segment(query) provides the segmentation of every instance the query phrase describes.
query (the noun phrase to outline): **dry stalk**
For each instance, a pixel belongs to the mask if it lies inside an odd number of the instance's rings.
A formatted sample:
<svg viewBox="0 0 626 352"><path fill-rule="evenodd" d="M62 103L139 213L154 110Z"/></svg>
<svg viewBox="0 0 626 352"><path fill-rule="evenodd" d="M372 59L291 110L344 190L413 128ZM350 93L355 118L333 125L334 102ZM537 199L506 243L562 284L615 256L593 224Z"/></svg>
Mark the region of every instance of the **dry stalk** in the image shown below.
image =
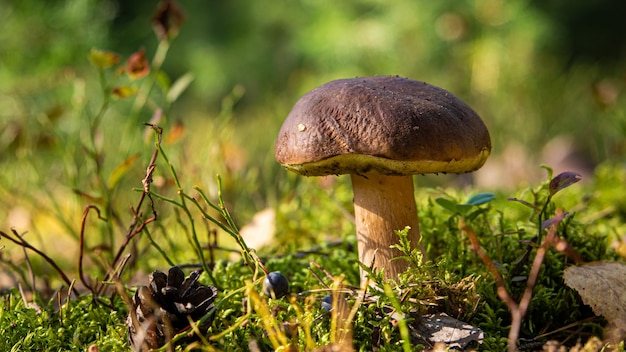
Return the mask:
<svg viewBox="0 0 626 352"><path fill-rule="evenodd" d="M481 246L475 232L467 225L463 219L459 219L459 226L464 233L469 237L472 247L488 269L496 282L498 296L507 306L510 312L512 319L508 337L508 352L515 352L517 349L517 343L523 319L528 309L544 258L549 247L558 243L563 244L564 240L558 238L557 231L558 224L568 215L560 210L558 210L555 216L552 220L548 228L548 233L544 241L537 249L528 277L527 284L519 303L516 303L509 293L506 288L505 282L494 263L486 252ZM571 249L568 245L564 247Z"/></svg>
<svg viewBox="0 0 626 352"><path fill-rule="evenodd" d="M117 267L122 256L131 240L144 229L146 225L157 220L157 212L150 191L150 187L153 180L152 176L156 166L156 162L159 152L158 146L162 140L162 128L156 125L148 123L143 124L150 127L157 133L157 142L146 171L146 175L142 181L143 190L135 207L131 207L131 211L133 215L132 221L127 230L124 241L118 250L110 266L112 268ZM149 200L152 214L152 217L141 221L142 217L141 208L146 198ZM105 276L104 281L112 280L113 273L110 269ZM102 293L102 285L98 292L98 293Z"/></svg>

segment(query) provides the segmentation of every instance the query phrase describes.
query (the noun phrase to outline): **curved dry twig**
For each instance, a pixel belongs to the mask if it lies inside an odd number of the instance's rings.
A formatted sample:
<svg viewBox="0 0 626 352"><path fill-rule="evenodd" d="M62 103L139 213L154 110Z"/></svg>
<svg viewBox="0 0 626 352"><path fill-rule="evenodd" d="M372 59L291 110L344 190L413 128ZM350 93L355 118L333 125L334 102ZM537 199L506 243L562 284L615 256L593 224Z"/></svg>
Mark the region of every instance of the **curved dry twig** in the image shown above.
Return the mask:
<svg viewBox="0 0 626 352"><path fill-rule="evenodd" d="M507 306L510 312L512 320L508 338L508 351L511 352L517 351L517 343L523 319L527 311L547 250L551 245L555 245L558 241L557 229L559 224L568 214L558 209L556 215L552 218L548 228L548 233L544 241L537 249L528 277L525 289L519 303L514 300L507 291L504 280L497 269L494 263L481 246L475 233L461 218L459 221L459 227L469 238L473 249L487 267L496 282L498 296Z"/></svg>
<svg viewBox="0 0 626 352"><path fill-rule="evenodd" d="M95 297L95 290L87 281L84 276L83 266L84 248L84 236L86 221L88 215L90 210L93 209L97 212L97 215L100 220L106 221L107 219L101 216L100 210L94 205L88 205L85 209L82 216L80 233L79 238L79 262L78 260L79 277L82 284L92 292L94 299Z"/></svg>
<svg viewBox="0 0 626 352"><path fill-rule="evenodd" d="M71 288L73 293L77 296L79 296L79 292L77 290L72 284L72 280L70 280L60 267L57 265L55 261L40 250L33 246L24 239L15 229L10 229L15 237L12 236L0 230L0 237L7 239L16 244L22 247L33 251L43 258L47 262L57 271L65 283Z"/></svg>

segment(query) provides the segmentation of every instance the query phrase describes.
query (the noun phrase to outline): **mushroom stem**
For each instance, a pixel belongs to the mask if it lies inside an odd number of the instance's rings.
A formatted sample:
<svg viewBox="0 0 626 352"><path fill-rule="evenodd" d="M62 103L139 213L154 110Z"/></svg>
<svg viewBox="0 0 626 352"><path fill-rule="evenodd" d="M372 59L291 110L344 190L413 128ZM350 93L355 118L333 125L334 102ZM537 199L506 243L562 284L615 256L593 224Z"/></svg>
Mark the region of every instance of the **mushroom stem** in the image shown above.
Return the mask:
<svg viewBox="0 0 626 352"><path fill-rule="evenodd" d="M378 249L374 264L376 270L384 269L384 277L388 279L397 280L399 274L407 270L409 265L407 261L399 259L391 260L403 254L398 250L389 247L399 242L395 231L404 229L407 225L411 228L408 234L412 247L416 248L420 237L418 217L414 197L413 181L412 176L389 176L371 172L363 176L351 174L354 196L354 207L358 246L359 260L366 265L370 265L375 251ZM365 273L361 269L361 282L365 280Z"/></svg>

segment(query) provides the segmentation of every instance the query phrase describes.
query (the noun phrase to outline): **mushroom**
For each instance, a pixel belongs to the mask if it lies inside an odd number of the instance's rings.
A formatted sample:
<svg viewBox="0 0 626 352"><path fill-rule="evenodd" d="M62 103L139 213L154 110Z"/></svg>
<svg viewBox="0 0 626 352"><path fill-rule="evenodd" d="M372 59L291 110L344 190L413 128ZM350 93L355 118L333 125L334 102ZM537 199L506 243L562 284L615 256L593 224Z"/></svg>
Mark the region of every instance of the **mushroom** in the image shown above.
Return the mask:
<svg viewBox="0 0 626 352"><path fill-rule="evenodd" d="M430 173L465 173L479 169L489 156L491 149L489 132L480 117L465 103L447 91L420 81L391 76L376 76L360 78L335 80L316 88L302 96L292 109L280 129L275 148L275 158L286 169L307 176L350 174L354 193L354 208L359 260L368 266L377 250L374 269L384 269L384 278L397 280L398 275L408 269L408 262L397 257L401 255L400 251L389 247L399 242L395 231L410 227L408 237L414 249L420 238L418 216L415 201L412 175ZM361 270L361 281L366 277Z"/></svg>

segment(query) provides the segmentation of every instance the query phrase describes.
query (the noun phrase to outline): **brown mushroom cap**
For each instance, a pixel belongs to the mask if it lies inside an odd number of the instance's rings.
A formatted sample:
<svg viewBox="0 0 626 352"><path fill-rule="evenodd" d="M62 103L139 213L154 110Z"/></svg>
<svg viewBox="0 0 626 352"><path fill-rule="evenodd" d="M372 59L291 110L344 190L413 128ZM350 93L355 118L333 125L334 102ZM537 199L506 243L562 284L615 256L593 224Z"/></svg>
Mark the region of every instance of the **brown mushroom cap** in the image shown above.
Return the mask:
<svg viewBox="0 0 626 352"><path fill-rule="evenodd" d="M282 126L276 143L275 156L277 161L291 171L310 176L334 174L363 174L374 171L385 175L401 175L444 172L461 173L474 171L483 165L491 151L490 137L487 129L480 117L465 103L446 90L422 82L404 78L388 76L375 76L362 78L336 80L323 85L305 94L295 105Z"/></svg>

